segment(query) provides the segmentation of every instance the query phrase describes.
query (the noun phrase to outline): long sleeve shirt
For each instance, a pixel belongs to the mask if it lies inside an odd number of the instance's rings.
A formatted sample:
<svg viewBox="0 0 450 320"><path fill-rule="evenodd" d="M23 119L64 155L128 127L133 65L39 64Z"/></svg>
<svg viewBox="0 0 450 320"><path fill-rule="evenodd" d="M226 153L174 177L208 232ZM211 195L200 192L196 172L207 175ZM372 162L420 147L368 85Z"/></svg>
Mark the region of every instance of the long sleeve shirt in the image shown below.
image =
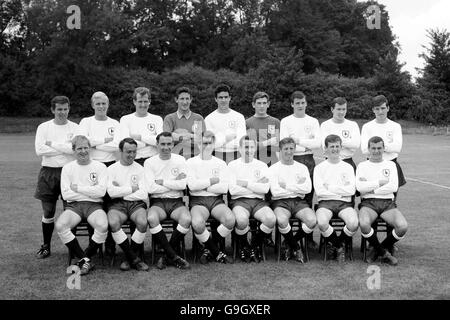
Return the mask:
<svg viewBox="0 0 450 320"><path fill-rule="evenodd" d="M352 197L355 193L355 175L353 167L349 164L343 161L339 161L338 163L331 163L328 159L315 166L313 177L313 183L316 194L319 201L326 200L336 200L350 202Z"/></svg>
<svg viewBox="0 0 450 320"><path fill-rule="evenodd" d="M303 198L307 194L311 192L312 182L309 173L308 168L304 165L295 161L292 165L287 165L283 164L279 161L269 167L270 181L270 190L272 195L272 199L276 200L288 198L294 198L298 197ZM285 188L281 187L279 183L285 183ZM306 178L303 182L301 178Z"/></svg>
<svg viewBox="0 0 450 320"><path fill-rule="evenodd" d="M69 120L65 125L58 125L54 123L54 120L49 120L39 125L36 132L35 143L35 149L37 156L42 156L42 166L51 167L62 167L66 164L74 160L71 139L78 134L79 125ZM46 145L46 141L51 141L51 146Z"/></svg>
<svg viewBox="0 0 450 320"><path fill-rule="evenodd" d="M242 136L246 135L246 124L244 116L242 114L230 109L229 113L221 113L216 110L209 114L205 119L206 129L213 132L216 138L215 141L215 150L219 152L233 152L238 150L239 146L239 141ZM226 135L236 133L236 138L226 143Z"/></svg>
<svg viewBox="0 0 450 320"><path fill-rule="evenodd" d="M63 199L69 202L81 201L102 202L102 199L106 192L108 178L107 169L105 165L99 161L93 160L87 165L79 165L76 160L74 160L63 167L61 175L61 191ZM71 184L76 184L78 188L76 192L70 188Z"/></svg>
<svg viewBox="0 0 450 320"><path fill-rule="evenodd" d="M188 174L187 182L191 196L219 196L228 192L229 178L229 173L228 168L225 162L217 157L213 157L209 160L204 160L200 158L200 155L187 160ZM213 177L219 178L219 183L211 185L210 178L215 178Z"/></svg>
<svg viewBox="0 0 450 320"><path fill-rule="evenodd" d="M337 123L332 120L334 119L329 119L321 124L322 147L325 148L324 142L326 137L331 134L338 135L342 140L342 150L340 154L341 159L345 159L352 158L355 152L360 146L361 139L359 127L357 123L353 121L345 119L343 123Z"/></svg>
<svg viewBox="0 0 450 320"><path fill-rule="evenodd" d="M397 169L395 163L388 160L384 160L381 162L372 162L368 160L358 164L356 172L356 188L361 194L361 199L369 198L390 199L394 199L394 192L397 192L398 188L398 182ZM380 187L379 180L389 180L389 182Z"/></svg>
<svg viewBox="0 0 450 320"><path fill-rule="evenodd" d="M384 159L388 160L392 160L397 158L402 148L402 130L400 124L389 119L388 119L386 123L377 123L375 119L364 124L361 131L361 149L363 154L368 155L368 142L370 138L374 136L378 136L382 138L384 142L385 150L383 156Z"/></svg>
<svg viewBox="0 0 450 320"><path fill-rule="evenodd" d="M148 197L148 193L145 187L144 174L144 168L139 164L133 161L133 164L126 166L122 165L120 162L116 162L107 168L108 176L107 192L112 199L117 198L123 198L123 200L132 201L139 201L137 200L147 201ZM132 187L135 186L139 188L133 193ZM112 182L116 182L120 186L115 186Z"/></svg>
<svg viewBox="0 0 450 320"><path fill-rule="evenodd" d="M296 139L300 139L300 144L296 145L295 155L299 155L312 154L312 149L321 148L321 136L319 123L317 119L310 116L306 115L302 118L295 117L293 114L282 119L280 123L280 139L284 138L289 137Z"/></svg>
<svg viewBox="0 0 450 320"><path fill-rule="evenodd" d="M175 154L171 154L171 158L167 160L162 160L158 154L148 159L144 162L144 166L145 188L152 198L178 198L183 197L183 193L186 188L188 170L187 169L185 157ZM186 178L178 180L175 178L181 173L185 173ZM163 179L163 185L159 185L154 181Z"/></svg>
<svg viewBox="0 0 450 320"><path fill-rule="evenodd" d="M157 154L156 141L156 136L163 131L163 119L159 116L148 113L145 117L138 117L134 113L123 116L120 120L119 134L115 136L115 140L114 142L117 146L121 140L131 136L132 134L141 135L141 140L137 141L137 152L136 159L151 157Z"/></svg>
<svg viewBox="0 0 450 320"><path fill-rule="evenodd" d="M117 160L116 154L118 151L118 145L113 141L115 140L105 143L105 138L114 138L114 134L119 130L119 122L116 120L108 117L105 121L96 120L94 116L82 118L79 125L80 134L85 135L89 140L92 148L90 153L91 159L100 161L101 162L109 162Z"/></svg>
<svg viewBox="0 0 450 320"><path fill-rule="evenodd" d="M257 198L264 199L270 188L270 176L267 165L261 161L256 159L246 164L241 157L236 160L232 161L228 164L230 175L229 191L232 199L237 199L242 197L249 198ZM243 180L248 182L247 188L237 185L237 180ZM269 181L266 183L257 182L265 176Z"/></svg>

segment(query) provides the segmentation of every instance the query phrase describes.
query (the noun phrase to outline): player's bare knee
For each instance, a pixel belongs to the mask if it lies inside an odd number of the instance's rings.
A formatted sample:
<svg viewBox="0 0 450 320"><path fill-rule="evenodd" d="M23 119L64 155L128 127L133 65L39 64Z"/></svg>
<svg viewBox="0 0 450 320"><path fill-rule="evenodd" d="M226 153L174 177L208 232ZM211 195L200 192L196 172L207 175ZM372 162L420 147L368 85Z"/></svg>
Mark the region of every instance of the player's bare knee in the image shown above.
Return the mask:
<svg viewBox="0 0 450 320"><path fill-rule="evenodd" d="M271 214L266 214L263 219L263 224L270 228L273 228L277 222L277 218L276 217L273 213L269 213Z"/></svg>
<svg viewBox="0 0 450 320"><path fill-rule="evenodd" d="M159 217L157 213L153 212L149 212L148 216L147 217L147 223L148 223L150 227L155 227L160 224Z"/></svg>
<svg viewBox="0 0 450 320"><path fill-rule="evenodd" d="M181 214L179 219L178 222L179 224L185 228L189 228L191 225L191 223L192 219L189 213L185 213L187 214Z"/></svg>
<svg viewBox="0 0 450 320"><path fill-rule="evenodd" d="M351 218L353 219L349 219L346 224L348 230L352 232L353 232L357 231L359 224L358 219L356 218Z"/></svg>
<svg viewBox="0 0 450 320"><path fill-rule="evenodd" d="M108 215L108 223L110 227L112 232L117 232L121 227L121 225L119 217L115 215Z"/></svg>
<svg viewBox="0 0 450 320"><path fill-rule="evenodd" d="M408 228L408 224L407 224L406 220L404 220L400 222L395 229L395 231L398 236L402 236L406 234Z"/></svg>
<svg viewBox="0 0 450 320"><path fill-rule="evenodd" d="M205 228L205 222L203 218L199 215L194 215L191 220L191 223L192 227L196 233L201 233Z"/></svg>
<svg viewBox="0 0 450 320"><path fill-rule="evenodd" d="M228 229L233 229L236 223L236 219L232 213L230 211L230 213L225 215L222 224Z"/></svg>
<svg viewBox="0 0 450 320"><path fill-rule="evenodd" d="M137 216L135 220L136 227L137 227L139 231L146 230L147 226L147 218L144 216Z"/></svg>
<svg viewBox="0 0 450 320"><path fill-rule="evenodd" d="M249 222L248 218L240 216L239 218L237 215L236 220L236 227L241 230L245 229L249 224Z"/></svg>
<svg viewBox="0 0 450 320"><path fill-rule="evenodd" d="M276 224L277 224L279 228L284 229L286 228L289 222L289 220L286 216L282 215L278 215L276 218Z"/></svg>

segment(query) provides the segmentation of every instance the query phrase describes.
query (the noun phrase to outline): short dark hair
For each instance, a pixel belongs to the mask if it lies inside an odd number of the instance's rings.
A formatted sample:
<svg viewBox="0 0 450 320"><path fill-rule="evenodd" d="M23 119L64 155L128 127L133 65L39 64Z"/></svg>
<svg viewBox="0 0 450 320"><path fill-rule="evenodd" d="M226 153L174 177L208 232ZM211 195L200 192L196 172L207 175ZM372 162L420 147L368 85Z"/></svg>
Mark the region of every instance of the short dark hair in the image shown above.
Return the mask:
<svg viewBox="0 0 450 320"><path fill-rule="evenodd" d="M51 101L51 110L55 110L56 106L56 104L68 104L68 105L70 109L70 101L68 97L64 96L55 96Z"/></svg>
<svg viewBox="0 0 450 320"><path fill-rule="evenodd" d="M326 148L331 143L339 142L342 146L342 139L337 135L331 134L326 137L324 143Z"/></svg>
<svg viewBox="0 0 450 320"><path fill-rule="evenodd" d="M302 99L306 98L305 94L301 91L295 91L291 94L290 99L290 103L293 103L295 99Z"/></svg>
<svg viewBox="0 0 450 320"><path fill-rule="evenodd" d="M372 100L372 108L380 106L385 103L388 105L388 101L386 97L383 95L376 95Z"/></svg>
<svg viewBox="0 0 450 320"><path fill-rule="evenodd" d="M151 94L149 89L145 87L138 87L134 90L133 95L133 100L135 101L137 100L137 96L139 95L141 96L148 95L149 98L151 98Z"/></svg>
<svg viewBox="0 0 450 320"><path fill-rule="evenodd" d="M375 136L371 137L368 141L368 148L370 148L370 144L373 143L377 143L382 142L383 144L383 148L385 145L384 146L384 141L381 137L377 136Z"/></svg>
<svg viewBox="0 0 450 320"><path fill-rule="evenodd" d="M231 96L231 90L229 86L225 84L219 84L215 89L215 96L217 99L217 95L221 92L228 92Z"/></svg>
<svg viewBox="0 0 450 320"><path fill-rule="evenodd" d="M241 137L239 141L239 146L243 146L245 140L246 141L253 141L256 145L256 140L248 135L245 135Z"/></svg>
<svg viewBox="0 0 450 320"><path fill-rule="evenodd" d="M192 97L191 91L188 87L184 86L177 88L176 93L176 98L178 98L181 93L187 93Z"/></svg>
<svg viewBox="0 0 450 320"><path fill-rule="evenodd" d="M290 144L294 144L294 146L296 145L295 140L291 137L287 137L282 139L279 141L279 149L281 150L284 145Z"/></svg>
<svg viewBox="0 0 450 320"><path fill-rule="evenodd" d="M171 132L164 131L160 133L156 136L156 140L158 144L160 140L160 137L171 137L171 138L173 137Z"/></svg>
<svg viewBox="0 0 450 320"><path fill-rule="evenodd" d="M343 97L335 97L337 98L333 99L333 103L332 108L334 108L336 104L338 105L342 105L347 104L347 100Z"/></svg>
<svg viewBox="0 0 450 320"><path fill-rule="evenodd" d="M208 138L212 138L214 142L216 139L215 135L212 131L208 130L206 130L202 132L202 139L203 137Z"/></svg>
<svg viewBox="0 0 450 320"><path fill-rule="evenodd" d="M255 93L252 99L252 103L255 103L257 99L266 98L269 103L270 100L269 95L267 93L260 91L256 93Z"/></svg>
<svg viewBox="0 0 450 320"><path fill-rule="evenodd" d="M122 151L123 151L123 147L125 143L132 144L136 146L137 148L137 142L133 139L129 137L127 138L125 138L119 142L119 150Z"/></svg>

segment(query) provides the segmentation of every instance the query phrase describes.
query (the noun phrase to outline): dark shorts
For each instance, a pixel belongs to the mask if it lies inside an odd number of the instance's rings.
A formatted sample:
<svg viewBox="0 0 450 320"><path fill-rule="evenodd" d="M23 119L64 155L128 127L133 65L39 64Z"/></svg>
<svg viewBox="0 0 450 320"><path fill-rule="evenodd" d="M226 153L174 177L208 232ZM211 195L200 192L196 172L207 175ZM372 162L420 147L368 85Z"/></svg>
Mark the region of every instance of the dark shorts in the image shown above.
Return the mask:
<svg viewBox="0 0 450 320"><path fill-rule="evenodd" d="M398 180L398 186L399 188L404 185L406 184L406 180L403 173L402 169L397 161L397 158L390 160L394 162L397 168Z"/></svg>
<svg viewBox="0 0 450 320"><path fill-rule="evenodd" d="M362 207L367 207L375 211L378 215L379 216L386 211L397 208L397 206L395 202L391 199L381 199L370 198L366 199L362 199L360 204L358 206L359 211Z"/></svg>
<svg viewBox="0 0 450 320"><path fill-rule="evenodd" d="M192 209L192 207L197 206L201 206L206 207L207 210L211 213L212 209L218 205L223 204L225 203L223 199L223 196L190 196L189 201L189 208Z"/></svg>
<svg viewBox="0 0 450 320"><path fill-rule="evenodd" d="M307 208L309 208L309 206L305 200L299 197L295 197L297 198L290 198L275 200L272 201L271 205L272 209L279 207L283 208L287 210L293 215L297 213L301 210Z"/></svg>
<svg viewBox="0 0 450 320"><path fill-rule="evenodd" d="M233 200L232 198L230 201L230 208L232 209L237 206L240 206L246 209L250 214L250 216L254 216L255 213L262 208L266 206L270 208L269 203L264 200L257 198L240 198Z"/></svg>
<svg viewBox="0 0 450 320"><path fill-rule="evenodd" d="M83 219L87 219L91 214L97 210L103 210L102 203L97 202L83 201L76 201L74 202L67 202L65 210L70 210L76 213Z"/></svg>
<svg viewBox="0 0 450 320"><path fill-rule="evenodd" d="M228 164L230 162L239 158L239 153L238 151L230 152L222 152L214 151L212 155L224 161Z"/></svg>
<svg viewBox="0 0 450 320"><path fill-rule="evenodd" d="M150 207L156 206L159 207L164 210L168 217L169 216L170 216L174 210L178 209L179 207L183 207L184 205L182 198L177 198L173 199L169 198L150 198Z"/></svg>
<svg viewBox="0 0 450 320"><path fill-rule="evenodd" d="M39 172L37 185L34 196L35 198L45 202L56 202L61 195L60 183L62 167L52 168L54 167L42 167Z"/></svg>
<svg viewBox="0 0 450 320"><path fill-rule="evenodd" d="M144 158L141 158L133 160L142 166L144 166L144 163L146 159L147 161L148 157Z"/></svg>
<svg viewBox="0 0 450 320"><path fill-rule="evenodd" d="M108 211L111 210L116 210L124 213L129 217L137 210L141 208L145 210L147 209L147 206L145 202L141 200L137 201L130 201L124 200L121 198L117 199L113 199L108 205Z"/></svg>
<svg viewBox="0 0 450 320"><path fill-rule="evenodd" d="M332 214L332 218L338 218L338 214L343 210L347 208L352 208L353 210L353 206L352 202L348 202L335 200L324 200L319 202L317 206L317 210L321 208L325 208L331 211L333 215Z"/></svg>

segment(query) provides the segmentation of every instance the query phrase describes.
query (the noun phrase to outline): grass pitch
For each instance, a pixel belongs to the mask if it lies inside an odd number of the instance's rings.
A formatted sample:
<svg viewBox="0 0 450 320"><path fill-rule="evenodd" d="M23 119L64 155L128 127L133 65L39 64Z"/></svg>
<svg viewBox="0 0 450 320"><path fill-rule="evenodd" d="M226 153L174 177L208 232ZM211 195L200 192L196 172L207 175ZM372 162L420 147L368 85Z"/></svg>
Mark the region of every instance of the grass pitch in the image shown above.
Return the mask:
<svg viewBox="0 0 450 320"><path fill-rule="evenodd" d="M399 160L409 181L399 192L398 205L410 224L406 238L399 243L399 265L395 267L379 264L381 275L381 289L369 290L366 284L369 276L367 272L368 264L362 262L360 250L360 231L354 237L354 261L339 265L334 261L322 262L322 257L316 252L310 253L310 262L303 265L290 261L277 263L273 250L267 250L268 260L264 263L245 264L240 262L230 265L212 264L208 265L192 264L192 270L184 271L170 267L161 271L152 266L149 272L121 272L118 268L119 260L114 267L100 265L98 259L94 259L97 269L81 280L81 290L69 290L66 285L67 250L54 231L52 243L52 256L44 260L36 260L34 255L42 240L40 202L33 198L40 162L34 152L34 134L2 134L0 138L0 212L2 220L0 238L0 299L164 299L203 299L207 300L286 299L450 299L450 284L448 273L450 262L449 242L450 226L449 206L450 202L450 136L405 135L403 151ZM147 260L150 259L150 235L148 232L145 244ZM192 232L187 235L187 249L191 248ZM317 227L313 234L318 242L319 233ZM57 217L62 209L59 203ZM87 244L83 238L82 247ZM362 161L360 154L356 160ZM188 250L188 259L192 261Z"/></svg>

